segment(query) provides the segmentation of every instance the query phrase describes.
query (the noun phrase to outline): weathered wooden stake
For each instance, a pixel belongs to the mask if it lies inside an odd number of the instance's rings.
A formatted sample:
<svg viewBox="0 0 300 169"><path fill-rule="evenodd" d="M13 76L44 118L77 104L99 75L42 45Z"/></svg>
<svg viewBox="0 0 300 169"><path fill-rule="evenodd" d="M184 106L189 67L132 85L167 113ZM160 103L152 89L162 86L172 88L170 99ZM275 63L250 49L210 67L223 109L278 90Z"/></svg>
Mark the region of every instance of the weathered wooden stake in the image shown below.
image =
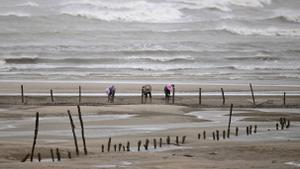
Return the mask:
<svg viewBox="0 0 300 169"><path fill-rule="evenodd" d="M52 162L54 162L55 161L54 157L54 153L52 148L51 147L50 151Z"/></svg>
<svg viewBox="0 0 300 169"><path fill-rule="evenodd" d="M39 112L37 112L36 115L36 120L35 124L34 137L32 148L31 154L31 158L30 159L32 163L33 160L34 153L36 142L37 137L39 128Z"/></svg>
<svg viewBox="0 0 300 169"><path fill-rule="evenodd" d="M175 85L173 85L173 89L172 98L172 104L176 103L175 102Z"/></svg>
<svg viewBox="0 0 300 169"><path fill-rule="evenodd" d="M126 150L126 148L124 144L122 147L123 148L123 152L127 151Z"/></svg>
<svg viewBox="0 0 300 169"><path fill-rule="evenodd" d="M157 147L157 143L156 139L153 139L153 144L155 150Z"/></svg>
<svg viewBox="0 0 300 169"><path fill-rule="evenodd" d="M213 140L215 140L215 132L212 133Z"/></svg>
<svg viewBox="0 0 300 169"><path fill-rule="evenodd" d="M117 146L118 145L114 144L114 149L115 153L117 150Z"/></svg>
<svg viewBox="0 0 300 169"><path fill-rule="evenodd" d="M72 157L71 153L72 152L68 151L68 158L71 159Z"/></svg>
<svg viewBox="0 0 300 169"><path fill-rule="evenodd" d="M85 138L84 131L84 126L81 114L81 110L79 105L77 105L78 113L81 126L81 130L83 142L85 156L86 155L89 153L87 151Z"/></svg>
<svg viewBox="0 0 300 169"><path fill-rule="evenodd" d="M170 144L171 141L170 136L167 136L166 142L168 143L166 144Z"/></svg>
<svg viewBox="0 0 300 169"><path fill-rule="evenodd" d="M148 151L149 142L149 141L150 140L146 139L144 147L146 151L147 149Z"/></svg>
<svg viewBox="0 0 300 169"><path fill-rule="evenodd" d="M239 130L238 126L237 128L236 126L235 135L236 136L238 136Z"/></svg>
<svg viewBox="0 0 300 169"><path fill-rule="evenodd" d="M179 138L180 137L176 136L176 145L179 145Z"/></svg>
<svg viewBox="0 0 300 169"><path fill-rule="evenodd" d="M204 129L203 134L203 138L205 141L206 137L206 131Z"/></svg>
<svg viewBox="0 0 300 169"><path fill-rule="evenodd" d="M223 130L223 139L227 138L226 137L226 132L227 131Z"/></svg>
<svg viewBox="0 0 300 169"><path fill-rule="evenodd" d="M54 102L53 91L51 88L50 90L51 102Z"/></svg>
<svg viewBox="0 0 300 169"><path fill-rule="evenodd" d="M289 128L290 126L290 120L287 120L287 123L286 128Z"/></svg>
<svg viewBox="0 0 300 169"><path fill-rule="evenodd" d="M249 127L247 125L246 130L246 134L249 135Z"/></svg>
<svg viewBox="0 0 300 169"><path fill-rule="evenodd" d="M31 153L27 153L23 159L22 158L21 162L24 162L29 158L30 154Z"/></svg>
<svg viewBox="0 0 300 169"><path fill-rule="evenodd" d="M230 136L230 132L231 122L233 107L233 104L231 104L230 108L229 119L227 131L227 138L231 137Z"/></svg>
<svg viewBox="0 0 300 169"><path fill-rule="evenodd" d="M81 86L79 86L79 105L81 102Z"/></svg>
<svg viewBox="0 0 300 169"><path fill-rule="evenodd" d="M24 87L25 86L21 85L21 95L22 103L24 103Z"/></svg>
<svg viewBox="0 0 300 169"><path fill-rule="evenodd" d="M255 125L254 128L254 133L257 133L257 125Z"/></svg>
<svg viewBox="0 0 300 169"><path fill-rule="evenodd" d="M255 98L253 88L251 83L249 84L250 88L253 101L253 105L256 106Z"/></svg>
<svg viewBox="0 0 300 169"><path fill-rule="evenodd" d="M40 153L36 154L38 155L38 161L41 162L41 154Z"/></svg>
<svg viewBox="0 0 300 169"><path fill-rule="evenodd" d="M77 140L75 129L75 126L73 121L72 116L70 112L70 110L67 111L68 113L69 118L72 131L73 135L74 142L75 146L76 154L79 155L79 152Z"/></svg>
<svg viewBox="0 0 300 169"><path fill-rule="evenodd" d="M162 147L162 138L160 138L159 141L159 147Z"/></svg>
<svg viewBox="0 0 300 169"><path fill-rule="evenodd" d="M280 129L279 128L279 124L277 122L276 124L276 130Z"/></svg>
<svg viewBox="0 0 300 169"><path fill-rule="evenodd" d="M286 92L284 92L283 99L283 106L286 107Z"/></svg>
<svg viewBox="0 0 300 169"><path fill-rule="evenodd" d="M120 152L122 147L122 143L119 143L118 150Z"/></svg>
<svg viewBox="0 0 300 169"><path fill-rule="evenodd" d="M111 142L111 137L109 137L108 144L107 151L110 152Z"/></svg>
<svg viewBox="0 0 300 169"><path fill-rule="evenodd" d="M203 89L199 88L199 105L203 104L202 103L202 90Z"/></svg>
<svg viewBox="0 0 300 169"><path fill-rule="evenodd" d="M130 142L128 140L126 148L128 153L129 151L130 153Z"/></svg>
<svg viewBox="0 0 300 169"><path fill-rule="evenodd" d="M144 104L144 100L143 89L141 89L141 104Z"/></svg>
<svg viewBox="0 0 300 169"><path fill-rule="evenodd" d="M251 136L252 132L252 125L250 125L249 128L249 133Z"/></svg>
<svg viewBox="0 0 300 169"><path fill-rule="evenodd" d="M182 144L184 144L186 139L186 136L183 136L182 139Z"/></svg>
<svg viewBox="0 0 300 169"><path fill-rule="evenodd" d="M198 133L198 140L201 139L201 135L202 134Z"/></svg>
<svg viewBox="0 0 300 169"><path fill-rule="evenodd" d="M59 161L61 161L61 159L60 152L58 148L56 148L56 153L58 162Z"/></svg>
<svg viewBox="0 0 300 169"><path fill-rule="evenodd" d="M104 145L102 143L101 147L101 151L103 154L104 150Z"/></svg>
<svg viewBox="0 0 300 169"><path fill-rule="evenodd" d="M222 104L225 105L225 97L223 88L221 88L222 96L223 101Z"/></svg>
<svg viewBox="0 0 300 169"><path fill-rule="evenodd" d="M138 143L138 151L140 151L141 144L142 144L141 140L139 140Z"/></svg>
<svg viewBox="0 0 300 169"><path fill-rule="evenodd" d="M218 141L219 139L219 130L216 130L216 137Z"/></svg>

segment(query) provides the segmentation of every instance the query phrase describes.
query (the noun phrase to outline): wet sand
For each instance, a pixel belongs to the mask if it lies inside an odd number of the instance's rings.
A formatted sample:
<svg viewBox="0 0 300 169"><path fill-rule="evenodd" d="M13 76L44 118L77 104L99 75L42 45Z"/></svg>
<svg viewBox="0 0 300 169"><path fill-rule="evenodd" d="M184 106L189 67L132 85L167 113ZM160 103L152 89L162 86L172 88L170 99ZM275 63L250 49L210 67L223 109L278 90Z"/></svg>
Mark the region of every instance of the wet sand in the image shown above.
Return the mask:
<svg viewBox="0 0 300 169"><path fill-rule="evenodd" d="M288 98L289 108L282 107L282 97L274 96L260 96L257 100L259 108L254 108L251 102L251 95L247 96L238 96L226 97L228 102L223 106L221 96L205 96L202 105L198 105L198 97L184 96L176 98L175 105L165 105L162 96L156 96L151 104L139 104L140 96L129 96L117 97L115 105L106 104L104 97L95 102L93 106L87 105L87 101L93 101L93 98L87 97L85 103L81 107L85 129L85 135L87 142L88 156L83 155L80 125L76 105L67 97L58 98L62 103L49 103L48 97L40 101L38 97L28 98L27 104L23 105L12 96L6 102L2 102L5 97L1 95L0 118L0 168L46 168L124 168L206 168L273 168L299 168L300 146L300 108L297 109L299 97ZM42 163L37 162L36 154L34 163L29 162L21 163L22 158L31 151L35 118L35 112L40 112L40 126L35 153L40 152L42 156ZM224 139L220 135L220 141L213 141L211 132L219 130L221 135L223 130L227 129L228 122L229 106L233 101L234 106L230 139ZM131 152L101 152L101 145L107 146L108 137L112 137L112 145L121 143L125 145L130 140ZM76 158L73 138L67 113L67 109L71 111L74 121L81 155ZM291 127L287 129L276 131L275 126L281 116L291 120ZM52 162L49 149L61 148L62 156L62 162ZM137 143L140 139L144 144L146 139L150 140L149 150L137 151ZM247 136L245 128L250 125L258 125L257 133ZM162 148L154 149L153 144L154 137L157 141L162 137L163 141ZM178 91L191 91L199 85L178 87ZM175 145L176 135L181 140L183 135L187 137L185 144ZM283 87L279 89L286 91L297 91L298 88ZM248 90L246 85L239 89L233 87L231 91L239 91ZM220 86L207 86L211 92L217 90ZM240 128L238 137L234 136L235 126ZM166 144L166 136L171 136L171 145ZM72 153L73 159L67 159L67 151ZM206 140L202 139L204 129L207 134ZM42 89L35 89L34 85L29 88L33 91ZM123 92L134 92L133 88ZM201 140L198 139L198 133L201 133ZM136 88L141 85L135 83ZM17 92L15 88L10 91ZM67 90L72 90L65 86Z"/></svg>

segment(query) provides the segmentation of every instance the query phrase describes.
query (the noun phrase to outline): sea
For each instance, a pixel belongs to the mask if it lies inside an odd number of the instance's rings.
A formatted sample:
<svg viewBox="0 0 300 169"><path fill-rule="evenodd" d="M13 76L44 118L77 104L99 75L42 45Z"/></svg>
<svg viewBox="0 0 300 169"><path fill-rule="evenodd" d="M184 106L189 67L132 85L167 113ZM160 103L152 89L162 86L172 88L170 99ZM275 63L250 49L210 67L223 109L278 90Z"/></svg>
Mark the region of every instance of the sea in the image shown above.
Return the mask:
<svg viewBox="0 0 300 169"><path fill-rule="evenodd" d="M133 82L159 82L196 83L206 82L233 83L296 84L300 84L300 0L0 0L0 81L73 81L88 82L92 81Z"/></svg>

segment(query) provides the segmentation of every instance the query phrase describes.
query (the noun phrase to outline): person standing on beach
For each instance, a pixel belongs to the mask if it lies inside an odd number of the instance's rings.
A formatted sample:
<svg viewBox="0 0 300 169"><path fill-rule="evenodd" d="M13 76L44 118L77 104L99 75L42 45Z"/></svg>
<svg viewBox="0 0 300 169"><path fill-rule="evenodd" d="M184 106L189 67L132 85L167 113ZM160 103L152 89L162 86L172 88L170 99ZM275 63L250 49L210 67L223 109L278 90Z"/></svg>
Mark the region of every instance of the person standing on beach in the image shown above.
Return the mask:
<svg viewBox="0 0 300 169"><path fill-rule="evenodd" d="M114 103L114 98L116 89L114 85L111 86L106 89L106 92L108 96L108 102L110 103Z"/></svg>
<svg viewBox="0 0 300 169"><path fill-rule="evenodd" d="M169 103L170 95L173 90L173 85L172 84L168 84L164 87L165 99L166 103Z"/></svg>
<svg viewBox="0 0 300 169"><path fill-rule="evenodd" d="M150 102L151 104L152 102L152 89L151 85L145 85L143 86L142 87L142 103L143 101L143 97L145 97L145 104L147 101L148 96L149 94Z"/></svg>

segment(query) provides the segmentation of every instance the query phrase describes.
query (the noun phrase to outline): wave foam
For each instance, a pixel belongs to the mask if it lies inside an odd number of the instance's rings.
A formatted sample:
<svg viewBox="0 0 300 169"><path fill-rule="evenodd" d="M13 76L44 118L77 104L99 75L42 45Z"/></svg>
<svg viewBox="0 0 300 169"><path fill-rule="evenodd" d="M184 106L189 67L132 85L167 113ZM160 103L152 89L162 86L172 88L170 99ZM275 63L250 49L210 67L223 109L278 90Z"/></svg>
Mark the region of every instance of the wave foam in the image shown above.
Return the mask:
<svg viewBox="0 0 300 169"><path fill-rule="evenodd" d="M249 36L252 35L273 36L300 36L300 29L281 29L273 27L265 28L249 28L237 26L236 27L232 26L223 26L219 28L216 30L221 30L226 31L230 33L241 35Z"/></svg>
<svg viewBox="0 0 300 169"><path fill-rule="evenodd" d="M173 22L177 20L181 19L183 14L171 4L165 3L161 3L157 4L144 1L129 2L125 1L119 2L106 2L90 0L86 0L84 1L80 1L70 2L66 5L64 3L60 13L75 16L81 16L94 19L98 19L108 21L114 21L137 22L148 22L152 23L167 22Z"/></svg>
<svg viewBox="0 0 300 169"><path fill-rule="evenodd" d="M38 4L34 2L29 1L21 4L16 5L18 6L23 7L39 7L39 4Z"/></svg>
<svg viewBox="0 0 300 169"><path fill-rule="evenodd" d="M30 17L31 15L27 13L21 12L7 12L5 13L0 13L0 16L8 16L23 17Z"/></svg>

